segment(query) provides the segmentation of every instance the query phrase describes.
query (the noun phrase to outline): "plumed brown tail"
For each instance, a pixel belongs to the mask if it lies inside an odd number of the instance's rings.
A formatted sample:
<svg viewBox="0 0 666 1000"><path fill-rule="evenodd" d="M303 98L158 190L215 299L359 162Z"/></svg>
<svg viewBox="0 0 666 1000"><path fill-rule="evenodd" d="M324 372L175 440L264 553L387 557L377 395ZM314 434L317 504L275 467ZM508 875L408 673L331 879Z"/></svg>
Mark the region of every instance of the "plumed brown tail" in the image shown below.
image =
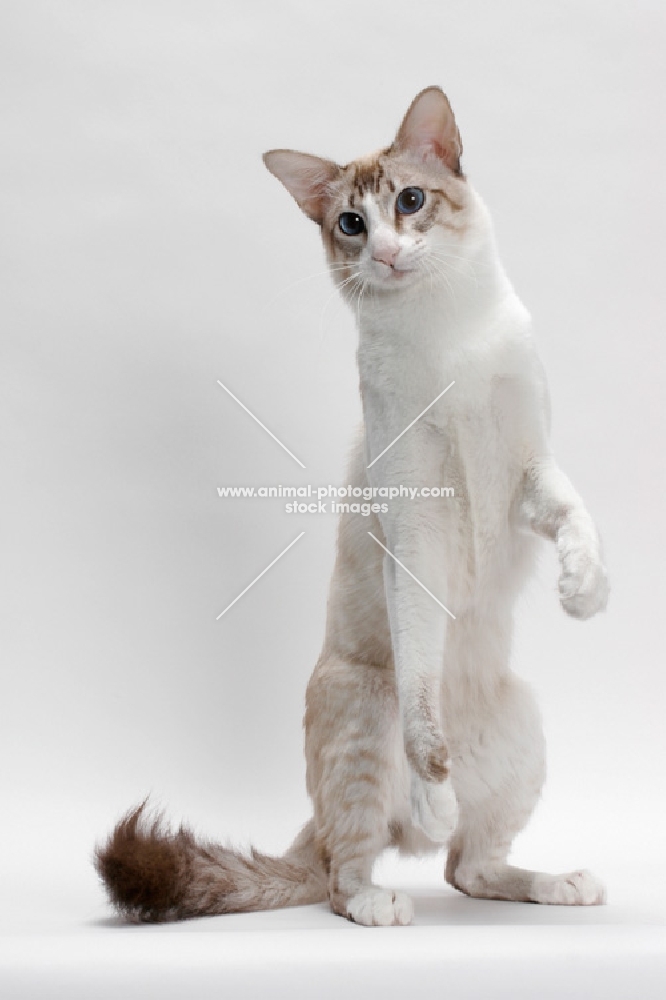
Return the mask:
<svg viewBox="0 0 666 1000"><path fill-rule="evenodd" d="M184 919L189 917L261 910L320 902L327 898L326 875L315 848L313 822L308 823L284 857L277 858L264 855L252 849L248 855L219 845L198 842L190 831L181 827L175 834L167 828L159 815L151 820L145 814L145 802L120 821L105 845L95 849L94 863L113 905L130 919L152 922Z"/></svg>

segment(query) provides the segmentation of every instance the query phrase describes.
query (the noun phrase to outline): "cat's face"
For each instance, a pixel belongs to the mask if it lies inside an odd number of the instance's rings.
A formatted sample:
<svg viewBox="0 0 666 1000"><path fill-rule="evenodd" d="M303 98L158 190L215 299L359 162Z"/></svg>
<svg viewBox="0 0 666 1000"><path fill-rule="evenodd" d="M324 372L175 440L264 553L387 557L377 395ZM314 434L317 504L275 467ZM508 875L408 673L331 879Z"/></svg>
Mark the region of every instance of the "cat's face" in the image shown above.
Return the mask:
<svg viewBox="0 0 666 1000"><path fill-rule="evenodd" d="M424 159L409 152L388 149L375 156L356 161L343 168L329 187L323 206L321 229L323 242L334 279L339 286L352 297L362 285L385 290L404 288L424 280L430 281L446 271L447 260L456 260L466 228L467 183L433 154Z"/></svg>
<svg viewBox="0 0 666 1000"><path fill-rule="evenodd" d="M460 168L461 141L449 103L440 88L432 87L419 94L410 107L390 148L342 167L329 160L289 150L274 150L263 156L268 168L287 188L304 212L321 227L322 238L333 277L346 296L353 299L363 288L391 292L445 276L448 262L459 259L468 223L469 189Z"/></svg>

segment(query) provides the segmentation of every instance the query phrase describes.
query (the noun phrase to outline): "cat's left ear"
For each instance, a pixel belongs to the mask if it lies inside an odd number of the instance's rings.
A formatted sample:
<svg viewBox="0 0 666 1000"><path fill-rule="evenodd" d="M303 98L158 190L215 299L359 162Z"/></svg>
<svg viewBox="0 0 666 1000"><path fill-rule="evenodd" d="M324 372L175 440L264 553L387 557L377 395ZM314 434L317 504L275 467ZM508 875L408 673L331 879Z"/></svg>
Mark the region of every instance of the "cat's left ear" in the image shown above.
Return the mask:
<svg viewBox="0 0 666 1000"><path fill-rule="evenodd" d="M408 151L422 158L433 154L441 160L457 175L461 175L460 159L462 154L462 142L448 98L438 86L432 86L419 93L410 106L403 120L393 145L395 149Z"/></svg>
<svg viewBox="0 0 666 1000"><path fill-rule="evenodd" d="M268 169L286 188L306 215L321 226L323 220L325 204L328 194L329 186L339 174L341 168L332 161L291 150L271 150L263 155L263 161Z"/></svg>

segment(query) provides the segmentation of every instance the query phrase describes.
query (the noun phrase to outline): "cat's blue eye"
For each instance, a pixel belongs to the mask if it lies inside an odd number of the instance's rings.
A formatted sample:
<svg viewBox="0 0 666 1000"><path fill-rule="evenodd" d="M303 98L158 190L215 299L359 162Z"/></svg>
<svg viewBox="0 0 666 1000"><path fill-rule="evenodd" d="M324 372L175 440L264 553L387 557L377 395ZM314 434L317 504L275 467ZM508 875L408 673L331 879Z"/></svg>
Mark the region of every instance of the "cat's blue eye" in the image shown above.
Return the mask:
<svg viewBox="0 0 666 1000"><path fill-rule="evenodd" d="M425 195L422 189L415 187L409 187L402 190L399 194L396 200L396 208L399 213L405 215L413 214L419 211L422 207L425 201Z"/></svg>
<svg viewBox="0 0 666 1000"><path fill-rule="evenodd" d="M365 230L365 223L363 219L358 213L348 211L342 213L339 217L338 223L340 229L345 235L354 236L362 234Z"/></svg>

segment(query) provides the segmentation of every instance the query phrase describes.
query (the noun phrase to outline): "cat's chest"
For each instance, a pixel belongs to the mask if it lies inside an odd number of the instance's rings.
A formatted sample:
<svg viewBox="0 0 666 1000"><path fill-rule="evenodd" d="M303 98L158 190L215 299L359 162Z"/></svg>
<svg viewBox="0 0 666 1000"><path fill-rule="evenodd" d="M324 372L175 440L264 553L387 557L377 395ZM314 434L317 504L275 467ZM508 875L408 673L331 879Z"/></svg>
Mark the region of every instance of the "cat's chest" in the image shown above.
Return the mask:
<svg viewBox="0 0 666 1000"><path fill-rule="evenodd" d="M516 405L525 378L515 363L515 353L503 344L484 342L457 350L433 350L428 354L405 356L384 352L373 360L364 401L366 431L374 424L370 452L377 453L404 430L401 442L407 456L399 474L404 478L404 468L410 468L414 483L446 487L448 499L441 506L441 515L468 536L467 548L481 554L503 534L523 473L526 435L524 407Z"/></svg>
<svg viewBox="0 0 666 1000"><path fill-rule="evenodd" d="M520 430L513 418L515 388L520 380L502 349L488 347L447 350L438 344L405 342L378 346L371 344L359 352L358 359L361 391L366 417L375 420L391 433L397 433L409 425L427 428L449 440L452 447L454 439L465 454L481 449L486 453L484 460L514 444Z"/></svg>
<svg viewBox="0 0 666 1000"><path fill-rule="evenodd" d="M478 510L488 505L506 507L521 477L524 451L522 430L511 417L509 379L505 376L493 374L487 376L463 370L458 371L454 384L441 401L445 405L432 407L435 412L424 414L423 421L430 430L431 448L437 452L443 482L455 489L455 494L465 507L469 504Z"/></svg>

